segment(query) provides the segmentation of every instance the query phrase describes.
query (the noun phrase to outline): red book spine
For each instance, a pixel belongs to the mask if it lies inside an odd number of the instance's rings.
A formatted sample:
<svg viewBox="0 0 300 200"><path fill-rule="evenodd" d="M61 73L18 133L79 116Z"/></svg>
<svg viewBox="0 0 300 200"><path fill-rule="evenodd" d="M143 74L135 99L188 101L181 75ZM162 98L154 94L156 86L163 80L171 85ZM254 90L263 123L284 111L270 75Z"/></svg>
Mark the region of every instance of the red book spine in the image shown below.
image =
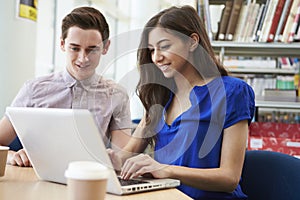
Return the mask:
<svg viewBox="0 0 300 200"><path fill-rule="evenodd" d="M272 24L268 35L267 42L273 42L274 40L276 30L281 16L282 12L285 2L285 0L279 0L278 4L277 4L275 13L273 17Z"/></svg>

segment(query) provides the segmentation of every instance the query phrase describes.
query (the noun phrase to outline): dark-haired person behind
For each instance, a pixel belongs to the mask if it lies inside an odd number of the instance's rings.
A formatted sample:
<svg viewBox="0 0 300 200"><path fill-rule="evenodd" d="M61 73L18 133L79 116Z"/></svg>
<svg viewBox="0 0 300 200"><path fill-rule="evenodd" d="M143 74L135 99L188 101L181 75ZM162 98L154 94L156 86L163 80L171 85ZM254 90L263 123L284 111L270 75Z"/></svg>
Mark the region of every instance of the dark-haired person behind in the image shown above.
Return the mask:
<svg viewBox="0 0 300 200"><path fill-rule="evenodd" d="M167 8L150 19L144 27L138 52L138 65L140 73L140 78L137 88L137 93L145 108L145 114L129 142L122 151L116 152L108 150L115 167L120 170L123 179L127 179L141 175L149 174L156 178L173 178L181 180L180 190L194 199L247 199L239 184L245 155L248 127L254 115L254 93L251 87L242 80L229 76L223 66L216 59L204 26L195 9L189 6ZM148 144L154 145L154 159L148 154L140 154Z"/></svg>
<svg viewBox="0 0 300 200"><path fill-rule="evenodd" d="M72 10L71 13L67 14L62 21L60 46L62 50L66 55L66 70L36 78L26 82L17 95L11 105L14 107L35 107L79 109L89 109L94 116L95 121L106 145L117 150L121 148L128 142L131 132L131 122L129 98L126 91L116 83L97 74L95 70L99 64L101 56L106 54L110 45L109 34L109 27L105 18L100 11L92 7L79 7ZM9 151L7 160L8 164L22 166L32 166L29 160L24 149L15 149L18 145L18 141L16 138L16 133L6 114L0 121L0 145L8 145L13 141L12 146L14 151Z"/></svg>

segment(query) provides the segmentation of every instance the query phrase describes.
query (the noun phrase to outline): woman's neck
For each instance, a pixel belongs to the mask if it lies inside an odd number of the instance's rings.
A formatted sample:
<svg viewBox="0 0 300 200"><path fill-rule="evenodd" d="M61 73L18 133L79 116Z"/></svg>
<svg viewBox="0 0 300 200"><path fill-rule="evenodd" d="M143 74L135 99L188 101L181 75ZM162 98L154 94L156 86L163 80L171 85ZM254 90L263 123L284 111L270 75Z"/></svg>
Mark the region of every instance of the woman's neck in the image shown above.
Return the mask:
<svg viewBox="0 0 300 200"><path fill-rule="evenodd" d="M181 93L181 94L185 93L189 93L193 87L194 88L196 86L200 86L205 85L211 80L203 79L194 67L192 70L188 70L183 74L179 74L175 76L174 77L175 82L177 87L177 93Z"/></svg>

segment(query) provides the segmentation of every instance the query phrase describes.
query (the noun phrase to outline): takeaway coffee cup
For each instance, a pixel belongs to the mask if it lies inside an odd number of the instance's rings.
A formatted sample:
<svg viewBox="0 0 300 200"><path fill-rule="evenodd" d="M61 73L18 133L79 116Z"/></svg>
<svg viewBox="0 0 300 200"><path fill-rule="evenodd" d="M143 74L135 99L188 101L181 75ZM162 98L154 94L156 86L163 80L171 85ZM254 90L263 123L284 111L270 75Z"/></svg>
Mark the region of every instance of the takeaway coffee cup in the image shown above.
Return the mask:
<svg viewBox="0 0 300 200"><path fill-rule="evenodd" d="M9 148L10 147L4 146L0 146L0 177L5 175L5 170L6 166L7 156Z"/></svg>
<svg viewBox="0 0 300 200"><path fill-rule="evenodd" d="M68 196L68 200L104 200L106 192L107 181L109 174L108 168L99 163L90 161L75 161L69 163L68 168L65 172L65 177L67 178Z"/></svg>

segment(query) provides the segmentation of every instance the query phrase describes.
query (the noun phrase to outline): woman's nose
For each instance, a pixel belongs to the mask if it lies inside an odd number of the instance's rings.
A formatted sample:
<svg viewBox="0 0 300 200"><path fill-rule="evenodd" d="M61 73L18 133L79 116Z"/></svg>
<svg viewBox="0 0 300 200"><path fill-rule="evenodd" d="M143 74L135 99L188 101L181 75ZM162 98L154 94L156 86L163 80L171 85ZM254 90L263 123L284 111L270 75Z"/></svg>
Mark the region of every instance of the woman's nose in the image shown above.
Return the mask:
<svg viewBox="0 0 300 200"><path fill-rule="evenodd" d="M154 63L161 61L163 57L160 51L158 50L153 50L152 59Z"/></svg>

